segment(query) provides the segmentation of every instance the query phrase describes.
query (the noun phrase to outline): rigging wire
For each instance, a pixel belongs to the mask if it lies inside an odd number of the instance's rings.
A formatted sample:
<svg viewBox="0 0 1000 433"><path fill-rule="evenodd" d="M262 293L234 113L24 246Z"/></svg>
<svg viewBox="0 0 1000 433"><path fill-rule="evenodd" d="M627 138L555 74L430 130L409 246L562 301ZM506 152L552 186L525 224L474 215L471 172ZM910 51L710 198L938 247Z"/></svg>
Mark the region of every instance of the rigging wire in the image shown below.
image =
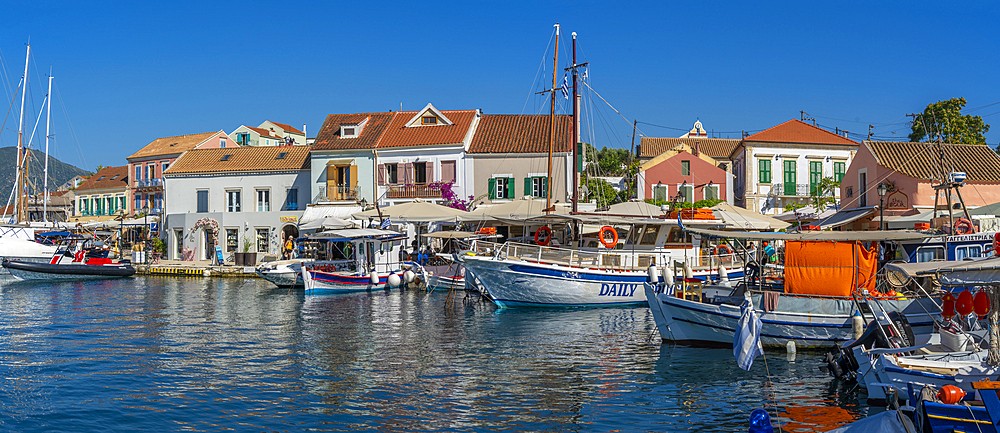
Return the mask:
<svg viewBox="0 0 1000 433"><path fill-rule="evenodd" d="M76 146L76 150L85 168L88 164L80 146L79 140L73 127L70 118L66 109L64 101L59 90L58 84L54 83L53 87L61 106L68 129Z"/></svg>

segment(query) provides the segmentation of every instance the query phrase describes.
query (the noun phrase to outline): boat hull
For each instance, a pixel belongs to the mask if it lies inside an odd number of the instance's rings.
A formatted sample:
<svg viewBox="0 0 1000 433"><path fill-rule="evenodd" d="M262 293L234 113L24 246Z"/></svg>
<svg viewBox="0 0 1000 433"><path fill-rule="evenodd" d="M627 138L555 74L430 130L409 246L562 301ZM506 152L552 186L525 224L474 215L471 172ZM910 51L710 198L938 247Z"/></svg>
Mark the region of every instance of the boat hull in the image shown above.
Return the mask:
<svg viewBox="0 0 1000 433"><path fill-rule="evenodd" d="M303 279L304 289L307 294L312 293L345 293L384 289L388 288L388 274L379 275L379 279L377 284L372 284L369 276L358 275L354 273L324 272L303 268L301 275Z"/></svg>
<svg viewBox="0 0 1000 433"><path fill-rule="evenodd" d="M131 265L121 264L97 265L71 264L52 264L46 263L7 260L1 264L16 278L26 280L51 280L55 279L62 280L103 279L129 277L135 274L135 270Z"/></svg>
<svg viewBox="0 0 1000 433"><path fill-rule="evenodd" d="M995 377L1000 372L1000 368L987 366L982 360L987 356L986 350L977 353L969 352L954 352L924 356L912 356L870 355L860 347L856 347L852 352L860 367L864 363L870 364L865 372L859 367L858 380L864 382L870 400L886 400L885 391L881 384L892 384L896 389L905 390L908 383L918 390L927 384L939 389L946 385L953 385L966 391L967 399L977 399L977 393L972 386L973 382Z"/></svg>
<svg viewBox="0 0 1000 433"><path fill-rule="evenodd" d="M761 344L770 347L785 347L789 341L794 341L798 348L827 348L834 344L853 339L852 319L855 308L850 300L823 298L806 298L779 296L777 308L773 311L755 310L762 323L761 334ZM655 292L654 285L644 284L643 289L659 332L663 341L701 344L732 345L740 316L740 306L731 304L712 304L678 298L672 295ZM916 303L921 300L902 301L894 300L883 302L889 311L903 311L915 333L932 332L933 322ZM754 306L761 306L760 295L754 295ZM931 309L929 300L924 308Z"/></svg>
<svg viewBox="0 0 1000 433"><path fill-rule="evenodd" d="M255 269L255 273L261 278L266 280L280 287L304 287L304 283L302 275L302 265L305 260L289 260L277 262L265 263L260 265Z"/></svg>

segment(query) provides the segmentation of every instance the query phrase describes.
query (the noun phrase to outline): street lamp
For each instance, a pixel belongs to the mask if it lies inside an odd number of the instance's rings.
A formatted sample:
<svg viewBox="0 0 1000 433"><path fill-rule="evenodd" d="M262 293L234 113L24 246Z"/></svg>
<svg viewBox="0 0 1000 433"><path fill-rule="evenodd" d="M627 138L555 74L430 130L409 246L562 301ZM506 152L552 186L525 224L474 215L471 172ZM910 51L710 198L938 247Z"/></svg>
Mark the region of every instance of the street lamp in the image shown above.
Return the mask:
<svg viewBox="0 0 1000 433"><path fill-rule="evenodd" d="M884 215L884 198L888 190L888 186L884 183L880 183L877 188L877 192L880 198L880 204L879 208L880 212L880 230L885 230Z"/></svg>
<svg viewBox="0 0 1000 433"><path fill-rule="evenodd" d="M149 232L148 219L148 215L149 209L148 204L142 208L144 220L145 232L143 246L143 252L148 251Z"/></svg>

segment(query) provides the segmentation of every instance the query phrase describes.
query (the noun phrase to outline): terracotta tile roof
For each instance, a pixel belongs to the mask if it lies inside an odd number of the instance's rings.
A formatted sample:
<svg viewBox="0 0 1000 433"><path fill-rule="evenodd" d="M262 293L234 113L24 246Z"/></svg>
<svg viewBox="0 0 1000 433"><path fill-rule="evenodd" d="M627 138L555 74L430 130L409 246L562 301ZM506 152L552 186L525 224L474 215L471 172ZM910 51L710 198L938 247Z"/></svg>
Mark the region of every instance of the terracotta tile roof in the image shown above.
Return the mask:
<svg viewBox="0 0 1000 433"><path fill-rule="evenodd" d="M275 138L284 138L279 136L276 131L272 131L268 129L247 126L247 129L251 130L257 133L262 136L266 137Z"/></svg>
<svg viewBox="0 0 1000 433"><path fill-rule="evenodd" d="M283 129L284 131L299 134L304 134L303 132L289 125L272 121L269 121L273 124Z"/></svg>
<svg viewBox="0 0 1000 433"><path fill-rule="evenodd" d="M741 140L735 139L706 138L702 137L679 138L642 137L640 143L640 158L645 157L652 158L672 149L680 144L685 144L693 148L697 142L699 151L713 158L719 158L728 159Z"/></svg>
<svg viewBox="0 0 1000 433"><path fill-rule="evenodd" d="M859 143L816 126L808 124L797 119L793 119L773 127L746 137L743 141L750 142L798 143L805 144L825 144L858 146Z"/></svg>
<svg viewBox="0 0 1000 433"><path fill-rule="evenodd" d="M128 185L128 166L122 166L118 167L105 167L90 177L76 188L77 192L88 190L120 188L126 188Z"/></svg>
<svg viewBox="0 0 1000 433"><path fill-rule="evenodd" d="M334 114L328 115L315 138L313 146L315 150L362 149L369 149L375 146L393 117L393 113L358 113L356 114ZM359 136L351 138L340 138L341 125L356 125L364 121L368 119Z"/></svg>
<svg viewBox="0 0 1000 433"><path fill-rule="evenodd" d="M548 153L550 140L550 117L546 115L483 115L470 145L468 153ZM572 152L572 116L564 115L556 116L555 152Z"/></svg>
<svg viewBox="0 0 1000 433"><path fill-rule="evenodd" d="M58 191L50 191L49 193L50 197L58 197L66 194L70 191L68 190L62 190Z"/></svg>
<svg viewBox="0 0 1000 433"><path fill-rule="evenodd" d="M169 175L203 173L252 172L306 170L310 169L310 146L302 145L298 146L250 146L230 148L208 149L196 149L187 152L175 161L164 174Z"/></svg>
<svg viewBox="0 0 1000 433"><path fill-rule="evenodd" d="M127 158L128 159L155 156L161 155L178 154L193 149L198 145L214 135L222 131L158 138Z"/></svg>
<svg viewBox="0 0 1000 433"><path fill-rule="evenodd" d="M393 118L383 135L378 144L379 148L452 144L461 143L469 131L472 122L476 116L477 110L443 110L439 112L454 123L447 125L440 125L407 127L406 124L420 111L403 111L394 113Z"/></svg>
<svg viewBox="0 0 1000 433"><path fill-rule="evenodd" d="M879 165L917 179L929 180L941 178L938 156L932 143L867 141L863 142L875 156ZM946 171L961 171L966 173L967 181L980 182L1000 183L1000 157L988 145L952 144L943 144Z"/></svg>

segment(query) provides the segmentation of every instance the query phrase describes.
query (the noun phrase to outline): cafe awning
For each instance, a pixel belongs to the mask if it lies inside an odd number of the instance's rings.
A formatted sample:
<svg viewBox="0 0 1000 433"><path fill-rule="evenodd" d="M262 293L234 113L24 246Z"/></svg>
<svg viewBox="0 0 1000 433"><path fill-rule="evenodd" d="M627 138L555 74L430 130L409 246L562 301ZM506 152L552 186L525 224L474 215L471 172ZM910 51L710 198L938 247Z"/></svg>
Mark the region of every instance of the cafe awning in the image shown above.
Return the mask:
<svg viewBox="0 0 1000 433"><path fill-rule="evenodd" d="M873 207L868 207L848 209L841 210L830 216L816 222L814 225L818 225L822 229L827 229L851 223L857 220L871 215L877 211L876 207L872 206Z"/></svg>

